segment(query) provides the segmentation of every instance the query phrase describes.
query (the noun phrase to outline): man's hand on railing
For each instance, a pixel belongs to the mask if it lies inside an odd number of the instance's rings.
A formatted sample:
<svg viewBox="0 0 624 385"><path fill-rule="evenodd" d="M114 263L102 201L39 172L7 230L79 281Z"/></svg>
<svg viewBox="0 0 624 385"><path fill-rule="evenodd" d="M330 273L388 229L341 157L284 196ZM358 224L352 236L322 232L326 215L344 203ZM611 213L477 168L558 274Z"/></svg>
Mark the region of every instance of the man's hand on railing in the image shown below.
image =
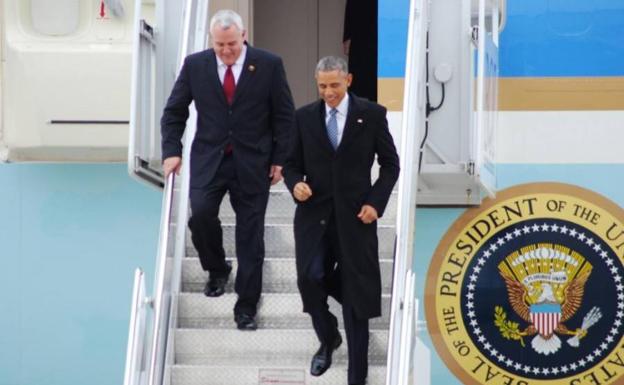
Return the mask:
<svg viewBox="0 0 624 385"><path fill-rule="evenodd" d="M163 169L165 176L165 178L167 178L171 172L175 172L177 176L178 175L180 174L181 166L182 165L182 161L181 157L173 156L175 157L170 157L165 159L163 162Z"/></svg>

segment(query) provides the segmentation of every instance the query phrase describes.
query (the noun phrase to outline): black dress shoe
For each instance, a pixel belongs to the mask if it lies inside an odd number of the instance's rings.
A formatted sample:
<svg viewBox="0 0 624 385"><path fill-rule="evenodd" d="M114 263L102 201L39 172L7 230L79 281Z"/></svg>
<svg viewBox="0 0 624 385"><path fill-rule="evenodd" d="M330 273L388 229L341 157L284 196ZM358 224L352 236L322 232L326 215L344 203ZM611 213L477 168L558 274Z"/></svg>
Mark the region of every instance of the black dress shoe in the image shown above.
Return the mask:
<svg viewBox="0 0 624 385"><path fill-rule="evenodd" d="M222 275L215 277L211 274L209 279L206 285L204 290L204 294L209 297L219 297L225 293L225 287L228 281L230 273L232 269L231 262L227 261L226 263L227 267L227 272L224 276Z"/></svg>
<svg viewBox="0 0 624 385"><path fill-rule="evenodd" d="M234 318L236 323L239 330L246 330L250 331L258 329L257 328L257 324L254 318L255 317L248 314L240 313L242 314L236 314Z"/></svg>
<svg viewBox="0 0 624 385"><path fill-rule="evenodd" d="M319 376L323 374L331 366L332 360L332 355L333 351L337 349L342 343L342 339L339 333L337 333L337 336L331 344L322 344L318 350L314 355L311 362L310 374L313 376Z"/></svg>

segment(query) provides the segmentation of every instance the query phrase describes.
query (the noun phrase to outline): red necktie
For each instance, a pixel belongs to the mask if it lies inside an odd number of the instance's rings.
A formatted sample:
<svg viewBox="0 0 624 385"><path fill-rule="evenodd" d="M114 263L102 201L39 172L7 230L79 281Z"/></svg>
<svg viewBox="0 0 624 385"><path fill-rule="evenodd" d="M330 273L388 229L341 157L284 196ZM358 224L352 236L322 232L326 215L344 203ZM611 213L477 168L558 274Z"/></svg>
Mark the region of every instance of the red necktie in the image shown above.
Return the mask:
<svg viewBox="0 0 624 385"><path fill-rule="evenodd" d="M224 93L226 97L227 102L231 105L232 103L235 91L235 82L234 77L231 66L228 66L224 76L223 87Z"/></svg>
<svg viewBox="0 0 624 385"><path fill-rule="evenodd" d="M227 101L229 105L231 105L234 97L235 89L235 82L231 66L228 66L224 76L223 87L224 93ZM227 143L224 151L224 155L230 155L232 152L232 143Z"/></svg>

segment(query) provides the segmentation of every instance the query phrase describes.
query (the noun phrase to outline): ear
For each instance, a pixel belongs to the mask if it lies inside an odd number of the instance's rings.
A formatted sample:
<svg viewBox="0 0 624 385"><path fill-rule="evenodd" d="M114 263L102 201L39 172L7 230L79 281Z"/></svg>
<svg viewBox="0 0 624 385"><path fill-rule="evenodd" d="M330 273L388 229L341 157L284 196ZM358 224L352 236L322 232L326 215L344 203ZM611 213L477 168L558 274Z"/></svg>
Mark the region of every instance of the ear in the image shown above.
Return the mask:
<svg viewBox="0 0 624 385"><path fill-rule="evenodd" d="M348 73L346 79L347 83L347 87L350 87L351 83L352 83L353 75L350 73Z"/></svg>
<svg viewBox="0 0 624 385"><path fill-rule="evenodd" d="M246 40L247 38L247 30L245 29L243 29L241 35L243 40Z"/></svg>

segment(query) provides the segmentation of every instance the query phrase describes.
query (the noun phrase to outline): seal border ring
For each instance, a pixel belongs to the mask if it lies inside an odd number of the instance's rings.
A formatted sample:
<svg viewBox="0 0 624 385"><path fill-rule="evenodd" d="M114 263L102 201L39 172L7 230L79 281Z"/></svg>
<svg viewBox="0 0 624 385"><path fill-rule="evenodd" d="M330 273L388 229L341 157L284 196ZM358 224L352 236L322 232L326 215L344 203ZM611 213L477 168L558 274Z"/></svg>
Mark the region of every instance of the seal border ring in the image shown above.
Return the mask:
<svg viewBox="0 0 624 385"><path fill-rule="evenodd" d="M495 198L488 197L483 200L482 204L465 210L451 225L444 233L431 257L429 267L426 275L423 299L428 333L436 352L448 369L463 383L471 383L476 380L469 372L456 361L444 340L443 333L438 324L438 318L436 312L436 293L438 273L445 259L446 253L451 247L453 242L472 220L503 201L514 198L534 194L555 194L572 197L589 202L603 209L624 225L624 209L605 196L586 188L566 183L556 182L536 182L512 186L498 192ZM499 369L505 370L503 366Z"/></svg>

